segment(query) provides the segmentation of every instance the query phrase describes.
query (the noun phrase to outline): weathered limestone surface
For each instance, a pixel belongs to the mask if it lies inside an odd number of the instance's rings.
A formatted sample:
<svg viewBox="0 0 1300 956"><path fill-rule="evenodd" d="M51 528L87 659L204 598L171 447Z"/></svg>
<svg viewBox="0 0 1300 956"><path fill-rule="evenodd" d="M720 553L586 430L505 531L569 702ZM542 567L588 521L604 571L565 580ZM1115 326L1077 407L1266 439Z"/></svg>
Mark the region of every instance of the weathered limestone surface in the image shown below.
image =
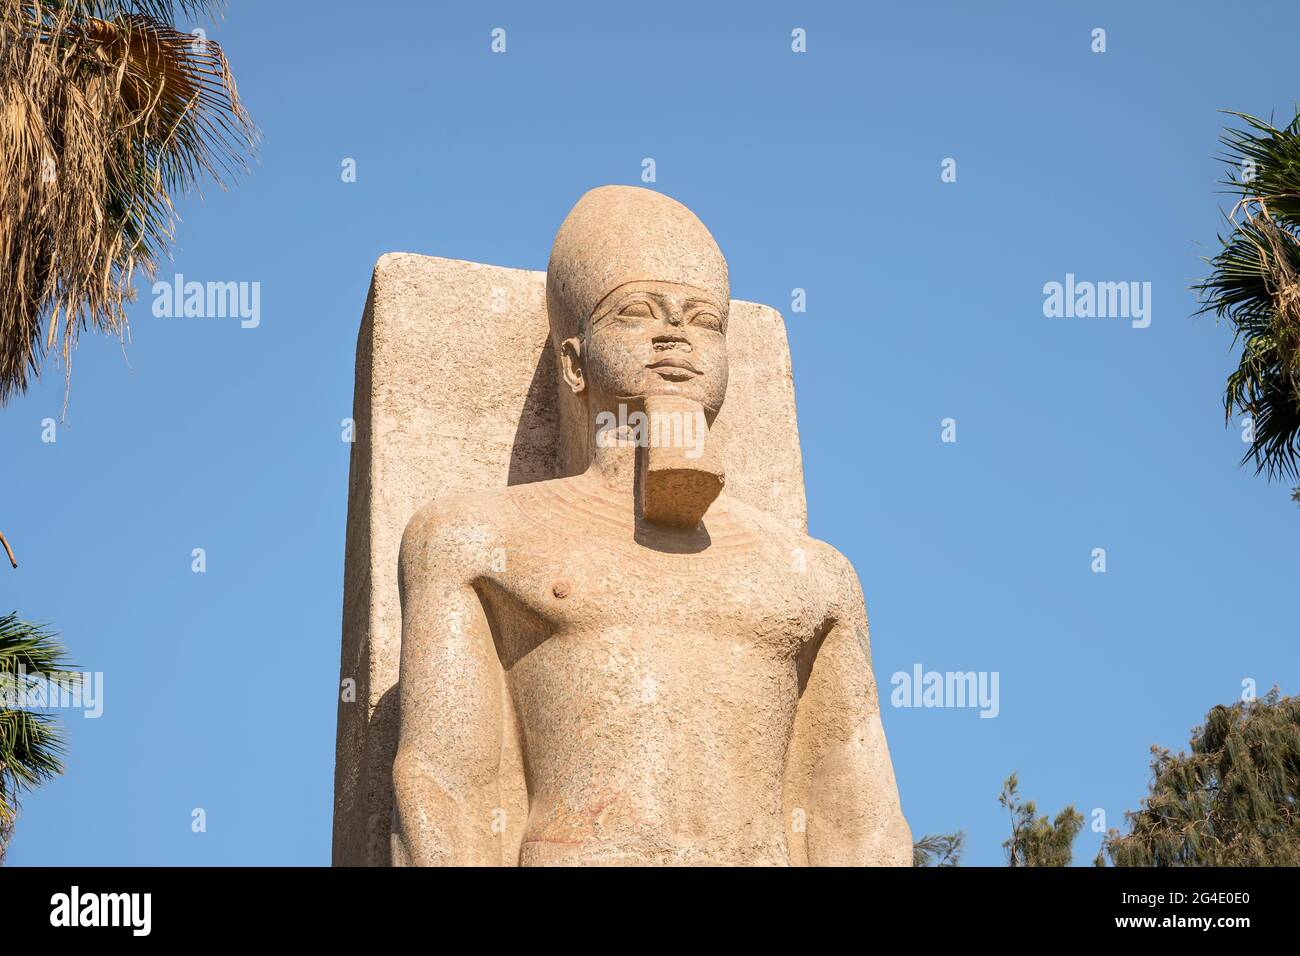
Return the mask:
<svg viewBox="0 0 1300 956"><path fill-rule="evenodd" d="M649 190L606 186L586 195L560 230L548 274L405 254L387 254L377 264L359 337L348 519L341 678L355 681L355 698L339 704L333 853L335 865L442 864L909 864L910 845L880 724L860 588L848 562L828 545L809 539L789 355L781 317L768 307L728 299L725 261L707 231L685 207ZM699 408L708 420L706 451L602 445L597 414L614 406L639 410Z"/></svg>
<svg viewBox="0 0 1300 956"><path fill-rule="evenodd" d="M545 307L545 273L409 254L386 254L376 265L358 339L354 412L356 430L350 469L341 678L356 680L356 703L339 703L333 853L335 865L387 865L392 804L391 771L397 732L396 693L401 626L397 581L397 550L407 521L426 502L468 491L536 481L560 476L557 394ZM727 444L727 493L760 506L802 532L806 527L806 506L789 354L781 315L764 305L732 301L728 342L732 386L714 431L735 436Z"/></svg>

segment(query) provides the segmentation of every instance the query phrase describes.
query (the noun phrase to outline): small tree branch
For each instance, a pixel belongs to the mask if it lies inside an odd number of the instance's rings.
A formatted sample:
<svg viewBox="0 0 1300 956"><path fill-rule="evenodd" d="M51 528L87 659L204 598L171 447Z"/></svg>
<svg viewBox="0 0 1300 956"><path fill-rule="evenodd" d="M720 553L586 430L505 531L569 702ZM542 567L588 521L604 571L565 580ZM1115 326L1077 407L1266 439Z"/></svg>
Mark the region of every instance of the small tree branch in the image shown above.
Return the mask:
<svg viewBox="0 0 1300 956"><path fill-rule="evenodd" d="M0 545L2 545L10 561L13 568L17 569L17 563L12 550L2 531L0 533Z"/></svg>

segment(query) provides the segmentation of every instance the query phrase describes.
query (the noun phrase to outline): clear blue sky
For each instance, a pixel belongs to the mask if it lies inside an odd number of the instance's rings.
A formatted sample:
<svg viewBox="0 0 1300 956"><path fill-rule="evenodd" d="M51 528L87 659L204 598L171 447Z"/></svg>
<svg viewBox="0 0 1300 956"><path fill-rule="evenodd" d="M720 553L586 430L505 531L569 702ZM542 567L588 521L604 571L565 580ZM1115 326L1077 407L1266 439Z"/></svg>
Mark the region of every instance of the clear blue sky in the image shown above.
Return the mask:
<svg viewBox="0 0 1300 956"><path fill-rule="evenodd" d="M1212 703L1234 700L1245 677L1295 693L1300 677L1294 598L1300 516L1287 491L1236 467L1244 445L1223 424L1219 392L1232 363L1228 329L1190 316L1223 208L1216 140L1227 108L1289 119L1297 90L1293 48L1300 17L1292 2L1070 2L859 4L660 3L572 12L567 5L387 3L381 17L349 3L234 3L210 35L225 45L247 104L266 136L259 167L233 191L184 202L172 275L262 283L261 324L153 318L147 286L132 311L133 343L87 337L76 356L69 416L54 445L41 442L41 419L61 411L62 369L0 412L3 514L21 568L0 574L3 609L56 624L80 664L106 674L103 718L71 717L68 772L27 799L11 852L12 864L327 864L329 855L348 456L339 421L351 413L356 330L374 260L394 249L540 269L561 218L583 190L602 183L638 183L644 156L657 160L657 187L697 210L730 258L734 296L772 304L785 312L794 362L812 530L852 558L866 590L886 727L906 813L915 834L966 829L969 864L999 864L1006 824L995 797L1011 769L1043 810L1104 808L1111 826L1145 794L1151 743L1179 748ZM890 708L888 676L919 663L927 669L1000 672L1000 714ZM1043 317L1043 283L1078 278L1152 283L1152 324ZM1100 837L1085 829L1075 861L1090 862ZM507 54L488 52L493 27L507 30ZM790 52L792 28L807 29L808 53ZM790 313L792 288L807 289L807 312ZM1092 28L1107 29L1107 52L1090 52ZM957 182L939 181L944 157L957 159ZM207 549L207 574L190 572L195 547ZM945 417L957 419L957 443L939 441ZM1089 570L1096 547L1107 549L1107 574ZM207 832L190 832L194 807L207 811ZM341 162L356 159L358 182L341 182Z"/></svg>

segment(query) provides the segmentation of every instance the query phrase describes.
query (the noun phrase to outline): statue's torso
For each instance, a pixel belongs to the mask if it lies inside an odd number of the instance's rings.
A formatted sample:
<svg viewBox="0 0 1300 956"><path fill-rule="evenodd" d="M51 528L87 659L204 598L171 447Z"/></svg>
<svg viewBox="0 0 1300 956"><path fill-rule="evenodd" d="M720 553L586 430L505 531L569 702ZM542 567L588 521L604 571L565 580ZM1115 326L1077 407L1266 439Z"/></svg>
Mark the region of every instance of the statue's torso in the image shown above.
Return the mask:
<svg viewBox="0 0 1300 956"><path fill-rule="evenodd" d="M509 489L492 508L494 567L476 585L492 628L520 731L531 804L519 862L787 863L782 795L785 761L809 650L833 619L836 595L822 568L824 546L722 498L706 517L707 540L665 540L652 529L634 528L629 507L592 497L574 478Z"/></svg>

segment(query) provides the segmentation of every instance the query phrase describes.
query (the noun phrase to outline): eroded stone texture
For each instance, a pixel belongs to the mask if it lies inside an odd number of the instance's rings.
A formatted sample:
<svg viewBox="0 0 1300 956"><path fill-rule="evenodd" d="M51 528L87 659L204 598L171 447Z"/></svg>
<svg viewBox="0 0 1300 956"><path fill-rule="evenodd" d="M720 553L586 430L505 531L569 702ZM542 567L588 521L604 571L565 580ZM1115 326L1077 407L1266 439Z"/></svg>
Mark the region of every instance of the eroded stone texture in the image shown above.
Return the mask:
<svg viewBox="0 0 1300 956"><path fill-rule="evenodd" d="M386 255L377 266L358 346L357 427L350 486L342 674L358 681L356 703L340 703L334 853L336 864L389 863L405 864L909 864L910 845L879 720L861 593L851 566L833 548L807 537L789 358L780 317L769 308L728 300L725 262L708 232L683 206L649 190L606 186L583 197L558 235L550 267L550 308L543 274L414 256ZM700 414L703 445L638 447L634 413L657 409Z"/></svg>

